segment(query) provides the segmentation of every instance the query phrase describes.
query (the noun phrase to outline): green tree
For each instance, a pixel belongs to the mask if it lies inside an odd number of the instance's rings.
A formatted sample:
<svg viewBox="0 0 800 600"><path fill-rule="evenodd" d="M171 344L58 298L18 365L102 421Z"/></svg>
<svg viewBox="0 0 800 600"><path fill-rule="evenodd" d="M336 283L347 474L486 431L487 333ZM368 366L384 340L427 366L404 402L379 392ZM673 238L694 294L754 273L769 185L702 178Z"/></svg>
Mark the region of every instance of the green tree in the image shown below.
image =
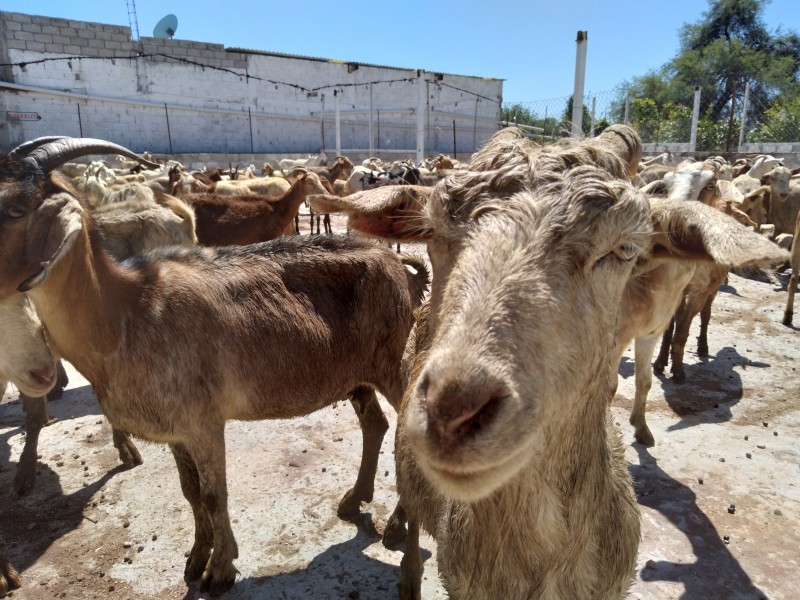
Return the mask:
<svg viewBox="0 0 800 600"><path fill-rule="evenodd" d="M776 101L774 105L766 110L764 122L752 132L748 139L757 142L786 142L797 141L800 137L800 96L788 99Z"/></svg>
<svg viewBox="0 0 800 600"><path fill-rule="evenodd" d="M633 98L646 98L654 101L662 118L662 127L666 127L664 111L669 105L691 107L693 102L693 92L696 87L702 88L701 112L709 133L706 139L717 139L717 121L727 121L734 98L737 115L748 83L750 107L771 106L779 97L792 98L800 96L800 37L796 32L769 31L763 22L761 14L768 0L708 0L709 7L697 23L684 25L679 34L680 49L677 55L660 68L617 87L618 99L614 107L615 117L624 109L624 98L629 95ZM764 120L767 115L752 110L748 116L756 124Z"/></svg>

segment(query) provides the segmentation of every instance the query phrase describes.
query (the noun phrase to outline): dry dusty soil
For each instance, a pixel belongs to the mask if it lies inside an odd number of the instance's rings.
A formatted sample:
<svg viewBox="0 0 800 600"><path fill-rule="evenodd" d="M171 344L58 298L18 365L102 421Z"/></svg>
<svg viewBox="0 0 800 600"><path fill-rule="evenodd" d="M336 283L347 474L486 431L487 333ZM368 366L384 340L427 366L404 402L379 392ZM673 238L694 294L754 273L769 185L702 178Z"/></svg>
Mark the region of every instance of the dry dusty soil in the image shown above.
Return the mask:
<svg viewBox="0 0 800 600"><path fill-rule="evenodd" d="M781 325L786 279L768 283L732 275L716 301L709 337L710 359L698 359L692 336L686 352L688 383L679 387L666 378L656 378L650 395L648 419L657 444L649 450L634 443L628 420L634 384L631 348L620 365L620 388L611 408L629 446L627 455L642 513L642 540L630 597L652 599L800 598L800 377L800 336L797 329ZM23 588L12 593L15 599L88 598L191 600L206 597L182 579L184 560L193 538L193 518L180 490L174 462L166 447L138 442L145 464L131 470L120 469L110 430L88 383L71 369L71 384L63 398L48 405L53 422L41 433L39 471L34 491L28 497L15 498L9 490L24 439L22 406L13 390L0 403L0 543L24 578ZM384 549L379 538L395 500L393 449L394 415L384 401L392 426L385 440L376 483L376 498L356 523L337 519L336 504L355 478L361 445L357 421L349 403L340 403L306 418L280 422L229 423L226 431L230 512L239 548L237 584L223 598L246 600L281 598L376 600L395 597L402 551ZM428 537L423 542L425 577L422 595L432 600L446 597L437 578L435 543Z"/></svg>

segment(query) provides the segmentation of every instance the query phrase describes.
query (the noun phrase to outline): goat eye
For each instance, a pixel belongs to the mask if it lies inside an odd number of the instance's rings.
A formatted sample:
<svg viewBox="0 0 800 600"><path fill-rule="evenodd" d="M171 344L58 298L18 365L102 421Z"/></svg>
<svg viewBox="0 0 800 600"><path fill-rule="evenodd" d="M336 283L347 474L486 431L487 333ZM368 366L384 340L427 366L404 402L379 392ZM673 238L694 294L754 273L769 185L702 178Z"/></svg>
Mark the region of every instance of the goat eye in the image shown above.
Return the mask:
<svg viewBox="0 0 800 600"><path fill-rule="evenodd" d="M2 212L6 216L12 219L16 219L24 217L26 215L26 211L20 207L15 205L11 205L4 208Z"/></svg>
<svg viewBox="0 0 800 600"><path fill-rule="evenodd" d="M715 189L716 185L716 183L710 183L706 185L706 190L711 191L712 191Z"/></svg>
<svg viewBox="0 0 800 600"><path fill-rule="evenodd" d="M598 259L595 264L595 267L600 267L606 265L625 263L632 261L638 255L638 250L635 245L626 242L617 245L607 253Z"/></svg>

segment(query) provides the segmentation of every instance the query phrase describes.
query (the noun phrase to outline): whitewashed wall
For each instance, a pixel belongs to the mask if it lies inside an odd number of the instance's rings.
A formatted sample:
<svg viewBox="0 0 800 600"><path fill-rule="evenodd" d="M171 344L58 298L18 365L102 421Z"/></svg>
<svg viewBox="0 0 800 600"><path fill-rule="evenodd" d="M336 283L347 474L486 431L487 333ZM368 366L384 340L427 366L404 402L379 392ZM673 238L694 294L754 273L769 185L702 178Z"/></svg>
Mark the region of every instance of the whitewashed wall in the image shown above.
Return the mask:
<svg viewBox="0 0 800 600"><path fill-rule="evenodd" d="M342 151L374 147L377 154L415 151L419 81L417 70L359 64L357 69L339 61L226 48L221 45L183 40L147 38L131 41L130 28L0 11L0 62L15 66L0 68L0 147L6 148L40 135L65 134L110 139L138 151L306 153L335 149L335 88L338 92ZM425 123L426 154L454 151L454 141L459 153L470 153L497 129L502 99L502 80L460 75L421 73L426 90ZM18 120L13 113L38 113L40 121ZM371 107L374 120L371 145L368 124Z"/></svg>

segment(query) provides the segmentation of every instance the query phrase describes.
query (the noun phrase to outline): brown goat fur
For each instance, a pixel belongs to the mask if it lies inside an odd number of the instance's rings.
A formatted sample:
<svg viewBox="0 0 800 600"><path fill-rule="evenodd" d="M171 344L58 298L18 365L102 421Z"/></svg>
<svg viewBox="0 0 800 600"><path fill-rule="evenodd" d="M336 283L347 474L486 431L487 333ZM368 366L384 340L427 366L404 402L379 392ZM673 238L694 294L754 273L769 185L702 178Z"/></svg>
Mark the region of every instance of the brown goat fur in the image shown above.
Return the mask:
<svg viewBox="0 0 800 600"><path fill-rule="evenodd" d="M314 173L302 172L294 179L289 190L277 199L257 195L243 196L219 196L211 194L186 194L182 199L192 206L195 213L197 237L200 244L209 246L240 245L262 242L280 237L294 220L299 207L309 194L317 194L326 192L318 177Z"/></svg>
<svg viewBox="0 0 800 600"><path fill-rule="evenodd" d="M364 449L357 482L339 504L340 516L358 512L361 501L371 501L380 444L388 425L373 390L379 390L395 408L402 396L401 357L426 275L422 261L408 256L400 257L376 243L345 237L288 238L241 247L162 249L119 264L111 260L96 240L85 204L42 173L31 179L3 183L0 205L0 298L25 290L37 308L54 351L71 362L91 383L111 425L152 441L169 444L175 458L183 491L196 517L195 541L184 572L188 581L201 579L203 587L219 594L235 581L237 549L227 510L224 421L299 417L350 396L362 426ZM4 174L4 160L0 157L0 182Z"/></svg>

